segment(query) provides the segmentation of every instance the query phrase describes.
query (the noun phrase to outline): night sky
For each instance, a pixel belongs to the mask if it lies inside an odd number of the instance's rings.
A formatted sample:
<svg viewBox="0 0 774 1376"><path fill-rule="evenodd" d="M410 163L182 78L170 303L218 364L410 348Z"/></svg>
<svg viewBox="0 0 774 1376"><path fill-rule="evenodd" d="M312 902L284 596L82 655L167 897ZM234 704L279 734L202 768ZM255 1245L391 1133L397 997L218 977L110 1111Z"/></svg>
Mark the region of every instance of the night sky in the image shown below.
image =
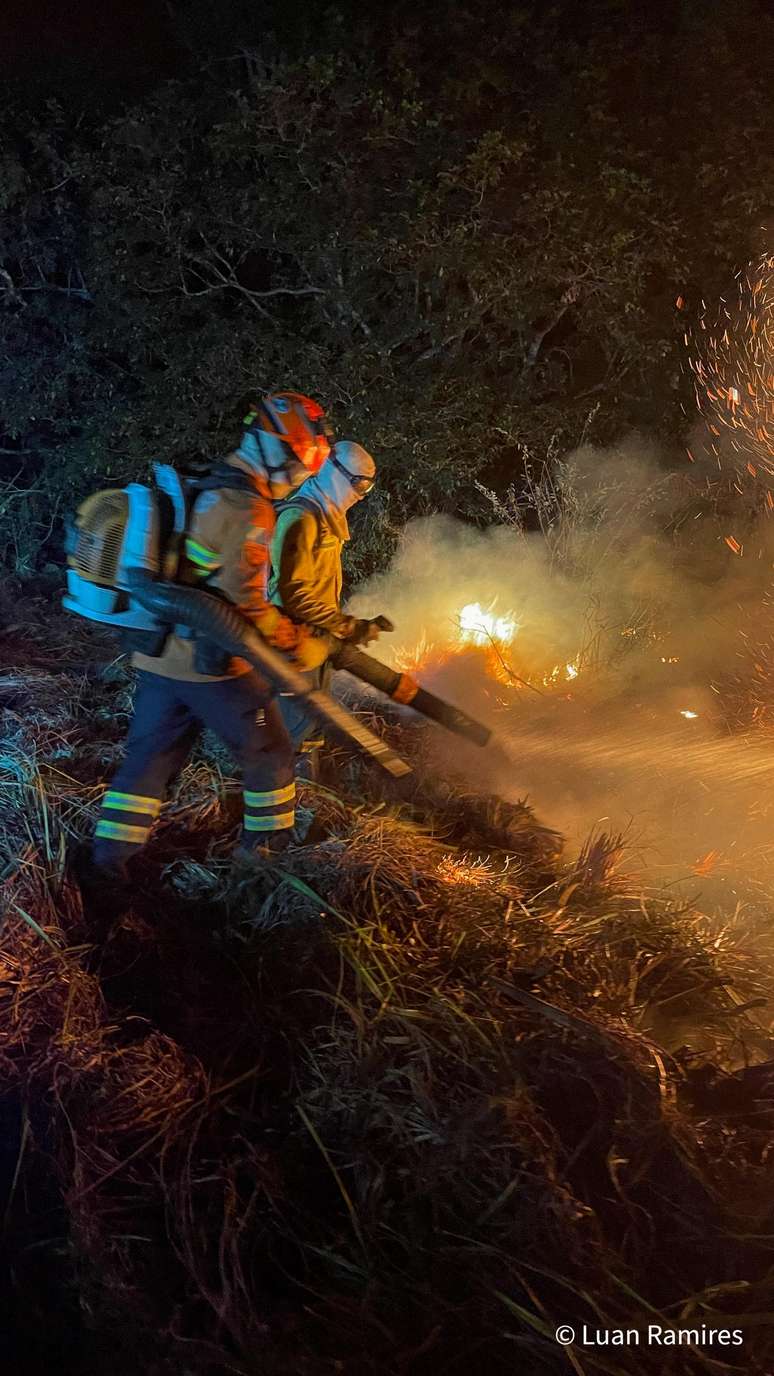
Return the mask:
<svg viewBox="0 0 774 1376"><path fill-rule="evenodd" d="M179 56L164 6L151 0L106 0L105 4L90 0L41 0L31 4L21 0L6 0L0 9L0 69L5 77L29 79L40 73L50 79L98 72L102 77L119 79L124 83L141 83L154 74L171 73Z"/></svg>

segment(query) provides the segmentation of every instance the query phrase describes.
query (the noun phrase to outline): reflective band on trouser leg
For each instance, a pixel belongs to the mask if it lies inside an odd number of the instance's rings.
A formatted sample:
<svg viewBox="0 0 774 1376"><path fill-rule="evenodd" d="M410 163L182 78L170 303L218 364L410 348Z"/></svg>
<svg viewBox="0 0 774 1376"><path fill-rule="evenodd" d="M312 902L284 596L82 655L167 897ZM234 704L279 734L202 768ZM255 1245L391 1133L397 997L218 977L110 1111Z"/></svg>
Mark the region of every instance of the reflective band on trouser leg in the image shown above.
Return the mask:
<svg viewBox="0 0 774 1376"><path fill-rule="evenodd" d="M295 810L286 813L262 816L256 816L245 813L244 822L244 831L253 833L262 832L273 832L292 828L295 820Z"/></svg>
<svg viewBox="0 0 774 1376"><path fill-rule="evenodd" d="M156 818L159 814L161 807L161 799L111 790L107 790L102 802L102 810L109 809Z"/></svg>
<svg viewBox="0 0 774 1376"><path fill-rule="evenodd" d="M110 789L104 795L94 837L96 858L103 863L128 858L134 849L145 844L153 824L159 814L162 804L160 798Z"/></svg>
<svg viewBox="0 0 774 1376"><path fill-rule="evenodd" d="M244 830L249 833L270 832L293 828L295 817L294 809L296 794L296 787L294 781L278 789L258 791L244 790L245 811L244 818Z"/></svg>
<svg viewBox="0 0 774 1376"><path fill-rule="evenodd" d="M277 789L257 792L248 790L244 791L245 806L252 811L269 807L273 807L278 804L291 802L295 802L295 783L291 781L288 785Z"/></svg>
<svg viewBox="0 0 774 1376"><path fill-rule="evenodd" d="M146 841L150 828L150 824L144 826L121 823L101 819L97 824L95 831L95 837L102 840L116 841L134 845L142 845Z"/></svg>
<svg viewBox="0 0 774 1376"><path fill-rule="evenodd" d="M98 839L121 840L131 844L142 844L161 809L162 803L160 798L110 789L105 794L101 806L100 815L95 834ZM116 813L121 814L125 820L118 820Z"/></svg>

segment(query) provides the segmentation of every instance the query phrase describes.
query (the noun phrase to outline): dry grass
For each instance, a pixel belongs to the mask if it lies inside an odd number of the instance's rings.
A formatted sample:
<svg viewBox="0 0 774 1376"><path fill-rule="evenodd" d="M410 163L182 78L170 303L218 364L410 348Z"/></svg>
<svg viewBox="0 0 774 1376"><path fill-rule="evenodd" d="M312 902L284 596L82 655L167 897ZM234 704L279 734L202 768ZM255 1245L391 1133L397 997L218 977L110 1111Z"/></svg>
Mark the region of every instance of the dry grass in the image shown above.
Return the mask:
<svg viewBox="0 0 774 1376"><path fill-rule="evenodd" d="M72 847L92 828L102 773L115 759L129 688L108 647L64 619L47 619L61 664L41 664L31 635L5 636L1 774L4 926L0 946L0 1046L11 1147L1 1160L8 1248L25 1346L50 1364L52 1345L80 1334L83 1372L146 1373L365 1373L425 1376L442 1371L577 1373L772 1371L774 1351L767 1324L772 1256L770 1082L737 1069L770 1057L760 1000L772 1000L772 965L752 958L743 922L721 926L711 915L640 892L626 880L622 838L595 835L574 865L562 864L556 837L522 806L507 808L424 777L413 795L384 804L353 760L339 756L338 785L310 791L321 837L254 881L234 882L225 862L239 800L223 759L201 754L186 772L145 858L133 904L101 946L69 870ZM650 1368L639 1351L559 1350L551 1336L557 1322L629 1325L656 1321L747 1326L743 1355L661 1350ZM30 1298L38 1279L57 1290L47 1306Z"/></svg>

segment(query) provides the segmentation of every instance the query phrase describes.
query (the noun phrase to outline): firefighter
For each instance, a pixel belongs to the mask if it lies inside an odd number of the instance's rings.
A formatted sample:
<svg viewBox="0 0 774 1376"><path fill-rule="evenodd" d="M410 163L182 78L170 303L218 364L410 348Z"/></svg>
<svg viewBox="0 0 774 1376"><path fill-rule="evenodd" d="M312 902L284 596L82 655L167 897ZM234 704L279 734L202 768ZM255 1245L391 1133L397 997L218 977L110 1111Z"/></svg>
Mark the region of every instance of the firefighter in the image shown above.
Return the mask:
<svg viewBox="0 0 774 1376"><path fill-rule="evenodd" d="M264 856L288 844L294 823L295 789L292 746L270 687L246 661L230 658L208 642L186 638L175 629L157 657L135 652L131 659L138 672L135 705L124 760L103 799L91 856L92 875L126 880L128 860L137 855L161 809L169 785L182 768L201 727L211 727L231 749L243 772L244 805L243 828L236 856L244 860ZM319 468L331 449L320 406L297 393L276 393L251 408L239 446L194 486L193 505L179 581L206 588L237 606L271 644L289 654L298 668L311 671L324 660L329 642L283 614L267 600L270 544L275 522L274 505Z"/></svg>
<svg viewBox="0 0 774 1376"><path fill-rule="evenodd" d="M272 545L271 601L294 621L353 644L370 644L388 624L384 618L365 620L346 615L341 610L343 544L350 538L346 513L372 489L377 471L373 458L362 446L351 441L338 441L321 469L279 505ZM296 751L300 754L297 772L302 777L315 778L318 771L319 751L324 742L316 719L303 701L283 694L279 699L281 713ZM331 666L323 663L307 671L314 686L327 687Z"/></svg>

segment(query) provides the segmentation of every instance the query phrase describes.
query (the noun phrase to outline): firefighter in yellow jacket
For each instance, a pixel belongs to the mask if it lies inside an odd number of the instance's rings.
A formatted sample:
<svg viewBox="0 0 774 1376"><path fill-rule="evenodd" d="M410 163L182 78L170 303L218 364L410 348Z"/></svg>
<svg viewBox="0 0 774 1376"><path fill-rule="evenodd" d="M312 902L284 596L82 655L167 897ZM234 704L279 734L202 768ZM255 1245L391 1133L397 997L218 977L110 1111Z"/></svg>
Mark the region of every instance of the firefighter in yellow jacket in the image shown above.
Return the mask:
<svg viewBox="0 0 774 1376"><path fill-rule="evenodd" d="M341 612L343 544L349 539L347 512L372 489L377 471L373 458L361 445L348 441L338 441L320 470L278 506L277 521L272 542L270 594L272 602L294 621L353 644L367 644L376 639L385 623L384 619L361 620ZM308 759L300 764L299 773L308 777L315 775L319 748L323 743L318 724L304 702L282 694L279 699L282 715L296 751ZM308 675L316 686L327 686L329 665L309 666Z"/></svg>
<svg viewBox="0 0 774 1376"><path fill-rule="evenodd" d="M211 727L229 747L242 769L244 792L243 832L238 852L243 858L281 848L289 840L294 823L295 793L292 746L270 687L246 661L230 658L208 642L185 638L174 629L159 655L133 654L138 681L125 758L103 800L91 854L96 874L126 878L126 863L138 853L160 811L168 787L183 766L201 727ZM324 660L329 642L286 616L268 600L271 540L275 523L274 503L286 497L324 461L331 449L320 406L298 393L277 393L256 404L245 419L245 429L239 447L197 484L180 579L221 595L240 610L272 645L288 653L299 669L312 670Z"/></svg>

